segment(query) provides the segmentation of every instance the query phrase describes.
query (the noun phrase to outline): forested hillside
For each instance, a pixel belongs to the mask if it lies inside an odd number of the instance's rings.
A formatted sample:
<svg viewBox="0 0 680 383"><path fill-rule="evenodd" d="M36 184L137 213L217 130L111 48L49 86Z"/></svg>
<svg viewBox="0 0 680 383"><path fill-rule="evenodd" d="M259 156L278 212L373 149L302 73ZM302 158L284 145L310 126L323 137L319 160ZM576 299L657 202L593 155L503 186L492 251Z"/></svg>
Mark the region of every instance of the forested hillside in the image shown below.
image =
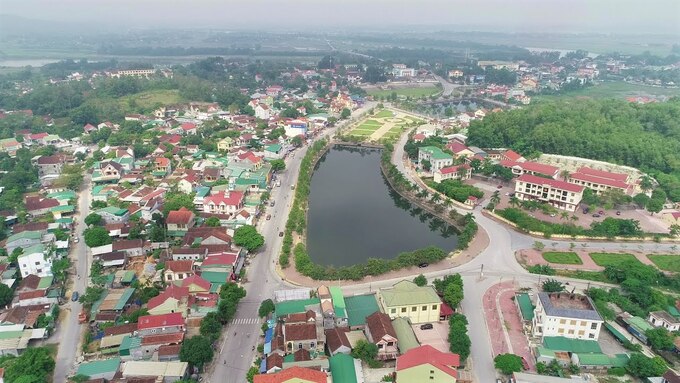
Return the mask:
<svg viewBox="0 0 680 383"><path fill-rule="evenodd" d="M510 147L525 155L544 153L568 155L606 161L636 167L653 175L672 201L680 201L680 99L676 98L668 102L640 105L614 100L577 100L537 105L501 113L488 114L483 121L473 121L470 126L468 144L483 147Z"/></svg>

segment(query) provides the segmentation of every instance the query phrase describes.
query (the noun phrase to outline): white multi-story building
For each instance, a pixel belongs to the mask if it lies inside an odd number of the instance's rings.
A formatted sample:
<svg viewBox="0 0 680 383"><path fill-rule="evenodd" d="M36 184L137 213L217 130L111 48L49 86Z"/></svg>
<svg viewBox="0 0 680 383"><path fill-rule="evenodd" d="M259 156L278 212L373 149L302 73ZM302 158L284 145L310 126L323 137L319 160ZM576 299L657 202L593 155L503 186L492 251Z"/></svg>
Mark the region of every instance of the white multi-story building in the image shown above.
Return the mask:
<svg viewBox="0 0 680 383"><path fill-rule="evenodd" d="M516 197L520 200L535 200L545 202L558 209L574 212L580 203L583 195L583 186L552 179L545 178L528 174L525 174L516 179L515 188Z"/></svg>
<svg viewBox="0 0 680 383"><path fill-rule="evenodd" d="M45 251L43 244L38 244L24 249L24 252L17 259L22 277L24 278L31 274L34 274L40 277L52 276L52 259Z"/></svg>
<svg viewBox="0 0 680 383"><path fill-rule="evenodd" d="M532 329L533 336L539 337L552 336L562 336L568 338L586 340L597 340L603 321L589 297L576 294L564 293L550 293L540 292L537 297Z"/></svg>
<svg viewBox="0 0 680 383"><path fill-rule="evenodd" d="M423 161L428 161L430 164L430 172L434 173L441 169L453 164L453 157L447 153L443 152L440 148L432 146L428 146L424 147L420 147L418 154L418 160L422 170L423 166Z"/></svg>

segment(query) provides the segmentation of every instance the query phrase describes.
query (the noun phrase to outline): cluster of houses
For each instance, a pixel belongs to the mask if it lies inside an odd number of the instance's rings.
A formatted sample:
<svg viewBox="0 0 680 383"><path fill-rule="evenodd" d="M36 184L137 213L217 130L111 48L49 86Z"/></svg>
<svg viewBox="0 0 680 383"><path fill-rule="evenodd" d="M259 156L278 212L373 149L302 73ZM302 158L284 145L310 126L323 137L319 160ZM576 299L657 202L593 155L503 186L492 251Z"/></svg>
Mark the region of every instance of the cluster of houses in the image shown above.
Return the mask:
<svg viewBox="0 0 680 383"><path fill-rule="evenodd" d="M678 331L680 327L680 312L676 306L669 306L666 310L651 312L646 320L624 312L616 318L616 322L607 322L599 314L592 300L587 296L566 292L549 293L541 292L536 294L522 293L515 294L514 300L523 323L523 329L533 344L532 353L536 360L547 365L556 361L563 369L575 364L583 372L602 374L615 367L625 367L630 355L625 353L611 355L603 352L598 342L603 328L621 344L631 342L635 338L643 344L649 343L644 332L657 327L664 327L670 332ZM675 382L680 378L670 369L663 377L668 382ZM676 337L675 347L680 350L680 337ZM522 375L527 382L532 382L531 377ZM651 381L666 382L659 377Z"/></svg>
<svg viewBox="0 0 680 383"><path fill-rule="evenodd" d="M510 170L515 177L515 187L514 196L522 201L537 201L544 202L558 209L572 212L576 211L583 197L584 188L589 188L596 194L614 190L631 196L641 191L638 180L634 180L630 174L613 172L582 166L571 172L567 171L555 166L528 160L511 149L484 149L465 145L463 138L454 137L442 148L432 146L420 147L418 155L418 167L425 175L432 176L436 183L451 179L458 180L468 180L472 173L471 163L476 160L480 165L488 163L497 164ZM424 140L426 136L423 132L412 137L416 142ZM429 161L430 170L426 172L423 166L423 161Z"/></svg>
<svg viewBox="0 0 680 383"><path fill-rule="evenodd" d="M343 383L355 383L364 381L361 362L350 357L351 351L361 340L376 345L378 352L376 358L383 361L394 361L393 381L400 382L432 381L453 383L470 381L468 374L458 368L460 364L459 356L449 352L447 341L432 341L433 326L449 326L438 322L448 319L454 312L440 298L432 286L418 286L411 282L404 280L389 288L380 289L377 294L344 296L340 287L321 286L311 294L307 289L277 291L275 296L276 308L265 334L264 353L259 374L253 379L256 383L309 381Z"/></svg>

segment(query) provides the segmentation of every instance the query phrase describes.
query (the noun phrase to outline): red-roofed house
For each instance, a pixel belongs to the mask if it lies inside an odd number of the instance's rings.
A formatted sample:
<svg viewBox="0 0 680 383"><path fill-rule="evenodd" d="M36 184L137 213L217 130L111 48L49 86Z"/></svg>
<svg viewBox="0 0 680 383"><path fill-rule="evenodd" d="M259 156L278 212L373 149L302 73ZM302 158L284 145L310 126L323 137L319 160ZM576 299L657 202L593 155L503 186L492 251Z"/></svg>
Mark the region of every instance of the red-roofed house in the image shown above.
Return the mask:
<svg viewBox="0 0 680 383"><path fill-rule="evenodd" d="M396 383L426 382L451 383L456 383L458 376L457 368L460 366L460 357L456 354L442 352L429 345L425 345L408 350L404 355L398 356L396 362Z"/></svg>
<svg viewBox="0 0 680 383"><path fill-rule="evenodd" d="M165 268L163 271L163 276L165 281L168 282L182 280L191 276L195 274L193 268L193 260L180 260L178 261L167 261L165 264Z"/></svg>
<svg viewBox="0 0 680 383"><path fill-rule="evenodd" d="M83 128L85 134L89 134L94 131L96 131L99 129L93 125L88 123Z"/></svg>
<svg viewBox="0 0 680 383"><path fill-rule="evenodd" d="M297 366L294 366L275 373L265 374L259 374L254 376L253 383L327 383L327 374L321 371Z"/></svg>
<svg viewBox="0 0 680 383"><path fill-rule="evenodd" d="M225 268L232 272L235 272L239 257L239 255L235 253L223 253L225 254L215 255L209 256L205 258L200 266L200 271L217 271L224 270Z"/></svg>
<svg viewBox="0 0 680 383"><path fill-rule="evenodd" d="M525 174L516 179L515 188L516 197L520 200L535 200L545 202L559 209L574 212L577 208L582 199L584 187L579 185L557 180L545 178L529 174Z"/></svg>
<svg viewBox="0 0 680 383"><path fill-rule="evenodd" d="M210 291L211 286L210 282L204 279L197 275L193 275L187 278L186 278L181 281L183 287L188 288L190 293L205 293Z"/></svg>
<svg viewBox="0 0 680 383"><path fill-rule="evenodd" d="M389 315L378 311L366 317L366 327L364 328L368 341L375 344L378 348L378 353L377 357L382 360L393 359L398 355L398 339L389 316Z"/></svg>
<svg viewBox="0 0 680 383"><path fill-rule="evenodd" d="M183 123L181 126L181 127L183 134L188 135L195 135L197 132L197 127L195 124L191 123Z"/></svg>
<svg viewBox="0 0 680 383"><path fill-rule="evenodd" d="M205 213L220 214L227 214L229 215L234 214L243 208L244 204L244 193L236 191L226 191L222 194L211 195L205 197L203 201L203 209Z"/></svg>
<svg viewBox="0 0 680 383"><path fill-rule="evenodd" d="M42 198L38 196L34 197L26 197L25 202L26 209L29 215L35 217L47 214L50 210L52 208L60 205L57 199L49 198Z"/></svg>
<svg viewBox="0 0 680 383"><path fill-rule="evenodd" d="M166 220L168 231L185 232L195 225L195 214L190 210L184 207L183 207L178 210L174 211L170 211Z"/></svg>
<svg viewBox="0 0 680 383"><path fill-rule="evenodd" d="M535 175L539 174L547 176L552 178L556 178L559 172L559 168L552 166L544 164L528 161L522 162L518 162L507 160L501 160L500 163L501 166L511 169L514 175L521 175L526 174Z"/></svg>
<svg viewBox="0 0 680 383"><path fill-rule="evenodd" d="M141 316L138 321L137 328L137 333L142 336L166 333L176 333L185 331L185 322L181 313L169 313L169 314Z"/></svg>
<svg viewBox="0 0 680 383"><path fill-rule="evenodd" d="M474 155L475 153L471 150L464 144L456 140L453 140L446 145L446 149L450 150L456 158L461 157L469 157Z"/></svg>
<svg viewBox="0 0 680 383"><path fill-rule="evenodd" d="M189 294L189 289L185 287L181 287L174 284L169 284L167 288L157 296L150 299L147 304L149 314L154 315L159 315L171 313L181 313L186 317Z"/></svg>
<svg viewBox="0 0 680 383"><path fill-rule="evenodd" d="M466 180L471 178L472 170L471 166L467 164L458 165L450 166L439 169L435 171L434 176L434 182L439 183L446 180L450 179L459 180Z"/></svg>
<svg viewBox="0 0 680 383"><path fill-rule="evenodd" d="M162 172L166 175L171 173L172 171L171 163L170 159L163 157L156 157L154 161L154 171L157 172Z"/></svg>
<svg viewBox="0 0 680 383"><path fill-rule="evenodd" d="M426 138L426 136L424 134L420 133L413 135L413 141L417 143L420 142L424 141Z"/></svg>
<svg viewBox="0 0 680 383"><path fill-rule="evenodd" d="M598 194L600 194L605 191L614 189L629 194L633 193L634 189L629 183L629 176L626 174L602 171L583 166L569 176L568 182L590 188Z"/></svg>
<svg viewBox="0 0 680 383"><path fill-rule="evenodd" d="M510 149L509 149L499 155L503 161L504 160L512 161L517 162L525 162L526 160L523 156Z"/></svg>
<svg viewBox="0 0 680 383"><path fill-rule="evenodd" d="M670 225L680 225L680 211L669 211L671 212L666 212L662 214L662 218Z"/></svg>

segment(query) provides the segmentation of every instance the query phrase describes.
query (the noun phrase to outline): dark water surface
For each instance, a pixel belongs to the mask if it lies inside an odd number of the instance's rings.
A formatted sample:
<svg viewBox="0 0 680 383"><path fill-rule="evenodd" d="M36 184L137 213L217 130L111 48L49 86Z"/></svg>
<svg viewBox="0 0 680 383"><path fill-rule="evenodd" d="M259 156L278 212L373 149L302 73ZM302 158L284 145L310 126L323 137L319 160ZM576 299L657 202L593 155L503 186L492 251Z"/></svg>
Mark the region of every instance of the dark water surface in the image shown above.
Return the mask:
<svg viewBox="0 0 680 383"><path fill-rule="evenodd" d="M456 247L457 235L453 228L402 198L391 189L380 172L380 151L336 146L321 158L312 177L308 217L307 249L313 261L323 265L346 266L364 262L369 258L393 258L401 252L414 250L432 245L450 251Z"/></svg>

